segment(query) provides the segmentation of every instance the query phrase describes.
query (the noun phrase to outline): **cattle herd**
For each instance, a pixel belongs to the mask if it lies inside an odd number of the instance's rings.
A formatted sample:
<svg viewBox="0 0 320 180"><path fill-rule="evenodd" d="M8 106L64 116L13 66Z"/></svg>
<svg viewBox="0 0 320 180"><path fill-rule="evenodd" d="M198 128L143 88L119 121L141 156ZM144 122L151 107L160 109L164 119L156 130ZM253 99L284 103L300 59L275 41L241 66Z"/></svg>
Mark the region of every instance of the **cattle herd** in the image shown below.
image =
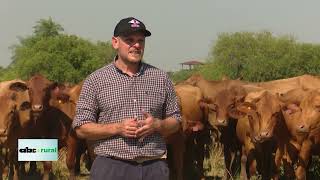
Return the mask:
<svg viewBox="0 0 320 180"><path fill-rule="evenodd" d="M203 166L203 162L214 133L216 143L222 144L225 164L225 173L224 178L229 179L236 175L235 170L240 168L240 179L247 179L258 174L264 179L279 179L282 168L287 179L306 179L311 157L320 153L320 77L305 75L285 79L256 83L227 79L218 81L206 80L200 75L194 75L185 81L175 85L182 116L181 130L165 138L168 145L168 157L171 179L205 179ZM78 138L71 128L72 121L75 115L75 107L80 94L82 83L76 85L62 84L50 81L42 75L35 75L26 81L15 80L0 82L0 169L1 179L8 174L14 179L19 179L23 174L34 173L37 169L35 162L30 162L30 167L26 173L25 162L18 162L17 155L17 139L22 138L58 138L59 149L67 146L66 162L69 172L69 179L75 179L80 172L80 159L81 155L87 156L86 166L89 170L94 157L91 142ZM52 162L43 162L43 179L48 179L52 168ZM188 174L191 170L196 172L196 176L191 178Z"/></svg>

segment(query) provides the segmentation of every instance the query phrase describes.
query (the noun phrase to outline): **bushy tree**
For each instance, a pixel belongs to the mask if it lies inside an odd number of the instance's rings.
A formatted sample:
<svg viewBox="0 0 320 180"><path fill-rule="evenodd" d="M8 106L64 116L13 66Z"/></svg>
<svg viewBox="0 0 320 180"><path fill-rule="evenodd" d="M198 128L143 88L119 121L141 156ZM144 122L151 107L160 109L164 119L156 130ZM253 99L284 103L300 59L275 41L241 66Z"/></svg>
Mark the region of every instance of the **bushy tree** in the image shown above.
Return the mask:
<svg viewBox="0 0 320 180"><path fill-rule="evenodd" d="M257 33L249 32L239 32L235 33L221 33L216 43L213 47L210 54L209 62L215 64L215 67L222 67L218 68L219 72L233 78L237 78L241 77L245 80L254 81L264 81L285 78L305 74L320 74L320 46L318 45L307 43L298 43L292 36L283 36L277 37L268 32L261 32ZM213 75L218 72L212 72ZM212 71L216 71L213 68Z"/></svg>
<svg viewBox="0 0 320 180"><path fill-rule="evenodd" d="M243 80L252 81L265 81L286 78L306 74L311 74L316 75L320 74L320 45L316 44L298 42L291 36L275 36L269 32L237 32L235 33L224 33L220 34L216 42L211 49L205 65L195 70L197 72L203 75L208 79L221 79L221 77L226 76L232 79L242 78ZM192 74L185 72L176 72L173 77L175 79L183 80Z"/></svg>
<svg viewBox="0 0 320 180"><path fill-rule="evenodd" d="M54 22L49 17L49 20L40 20L36 26L34 26L34 34L28 37L18 39L20 43L12 47L13 55L13 60L8 69L7 75L1 79L12 79L18 77L18 78L27 79L31 76L37 73L45 75L48 79L60 82L78 82L84 79L87 75L111 61L116 53L112 48L110 42L91 42L74 35L61 34L63 30L62 26Z"/></svg>

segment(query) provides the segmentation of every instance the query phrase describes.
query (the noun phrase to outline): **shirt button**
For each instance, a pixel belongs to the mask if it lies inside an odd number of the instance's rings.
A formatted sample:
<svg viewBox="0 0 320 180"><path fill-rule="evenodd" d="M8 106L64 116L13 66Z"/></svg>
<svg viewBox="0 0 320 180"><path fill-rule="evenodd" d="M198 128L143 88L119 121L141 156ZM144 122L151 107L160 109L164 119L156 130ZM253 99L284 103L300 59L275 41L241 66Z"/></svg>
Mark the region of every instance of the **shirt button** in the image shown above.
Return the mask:
<svg viewBox="0 0 320 180"><path fill-rule="evenodd" d="M132 101L136 103L138 101L136 99L132 99L134 100Z"/></svg>

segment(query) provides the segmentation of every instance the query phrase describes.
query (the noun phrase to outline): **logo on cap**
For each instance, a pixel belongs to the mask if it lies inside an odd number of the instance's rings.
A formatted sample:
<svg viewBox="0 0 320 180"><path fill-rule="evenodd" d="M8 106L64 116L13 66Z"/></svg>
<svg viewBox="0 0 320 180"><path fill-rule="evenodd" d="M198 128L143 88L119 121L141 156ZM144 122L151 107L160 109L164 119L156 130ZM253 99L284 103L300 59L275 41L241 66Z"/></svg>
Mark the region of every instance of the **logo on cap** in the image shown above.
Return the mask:
<svg viewBox="0 0 320 180"><path fill-rule="evenodd" d="M134 19L133 19L127 23L130 23L131 25L131 27L136 27L134 28L139 27L141 26L139 25L140 23L138 20Z"/></svg>

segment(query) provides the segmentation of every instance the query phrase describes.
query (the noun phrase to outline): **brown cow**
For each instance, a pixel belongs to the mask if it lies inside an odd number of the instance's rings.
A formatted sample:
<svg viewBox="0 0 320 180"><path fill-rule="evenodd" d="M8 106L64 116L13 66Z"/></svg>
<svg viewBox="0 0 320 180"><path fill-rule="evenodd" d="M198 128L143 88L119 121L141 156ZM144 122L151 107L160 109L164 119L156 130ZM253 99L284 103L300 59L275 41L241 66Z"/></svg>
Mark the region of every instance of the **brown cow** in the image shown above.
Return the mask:
<svg viewBox="0 0 320 180"><path fill-rule="evenodd" d="M69 132L71 128L72 119L69 117L59 109L51 106L49 104L50 99L54 89L58 84L50 81L46 78L41 75L34 75L28 82L29 92L32 105L32 117L36 122L33 128L37 131L31 130L29 136L32 138L54 138L58 139L59 149L63 147L67 146L67 141L69 136ZM52 162L44 162L44 172L43 179L49 179L49 174L52 168ZM30 171L28 172L34 173L36 169L35 161L30 164ZM74 147L70 146L67 148L70 149Z"/></svg>
<svg viewBox="0 0 320 180"><path fill-rule="evenodd" d="M292 114L292 117L285 117L296 123L293 133L295 133L297 137L297 143L298 143L297 147L299 153L297 167L295 173L297 179L306 179L306 169L309 163L311 156L313 150L318 149L318 153L319 155L320 137L320 92L319 88L314 90L310 90L306 92L302 92L303 98L299 106L294 106L292 103L288 114ZM301 93L299 96L301 97Z"/></svg>
<svg viewBox="0 0 320 180"><path fill-rule="evenodd" d="M292 121L293 117L298 116L291 112L295 109L287 110L293 106L289 105L286 105L280 101L278 97L265 90L261 96L254 99L250 102L246 102L238 107L239 112L245 113L246 117L244 120L238 122L239 128L237 126L237 132L239 137L244 144L242 154L242 176L245 176L245 172L243 169L250 153L251 152L257 150L257 145L263 145L262 151L258 149L258 152L256 158L260 158L261 155L269 155L266 162L270 161L270 156L273 150L270 145L263 146L264 143L274 139L276 144L276 153L274 162L276 171L273 178L278 180L281 164L284 165L285 176L289 178L294 178L293 169L293 163L297 158L297 151L299 147L297 145L297 136L292 134L292 130L297 122L298 121ZM264 171L269 169L270 165L262 161L258 162L254 159L249 161L251 170L250 171L251 176L256 170L256 166L260 164L262 168L263 177L266 177L271 171Z"/></svg>
<svg viewBox="0 0 320 180"><path fill-rule="evenodd" d="M0 118L0 146L4 147L5 149L9 148L9 152L8 157L9 165L14 165L14 175L13 179L18 179L18 174L17 149L17 144L18 138L24 137L24 129L28 127L32 123L30 120L30 116L31 108L29 95L27 89L27 85L23 81L19 80L11 80L13 81L0 82L0 107L1 111ZM4 166L7 165L5 157L1 155L0 166L0 179L2 179L2 175Z"/></svg>
<svg viewBox="0 0 320 180"><path fill-rule="evenodd" d="M312 89L320 88L320 78L315 76L309 75L305 74L307 75L298 76L290 78L277 80L270 81L266 82L256 83L254 85L261 87L275 94L276 93L284 94L285 93L289 91L297 88Z"/></svg>
<svg viewBox="0 0 320 180"><path fill-rule="evenodd" d="M68 136L66 144L68 148L67 149L66 162L69 172L69 179L75 179L75 176L80 173L80 158L83 153L88 149L88 161L86 165L89 170L92 162L95 157L94 152L93 154L93 149L89 147L90 142L86 142L86 141L77 137L75 132L71 129ZM76 104L79 98L79 97L83 82L79 84L69 88L64 86L57 86L53 88L51 95L50 102L50 106L57 108L63 112L69 117L71 122L74 118L76 109Z"/></svg>
<svg viewBox="0 0 320 180"><path fill-rule="evenodd" d="M242 146L241 151L241 177L245 179L254 175L259 171L261 174L263 179L270 179L271 171L271 159L273 150L272 145L273 130L275 129L275 123L278 117L277 113L281 113L280 104L279 100L276 99L276 97L266 91L262 91L265 93L259 94L261 95L256 97L257 93L254 93L255 98L251 98L249 93L247 97L252 102L247 102L247 100L242 104L237 106L239 116L237 125L236 130L237 136L240 141ZM249 174L248 176L246 168L248 164L249 170Z"/></svg>
<svg viewBox="0 0 320 180"><path fill-rule="evenodd" d="M236 106L243 101L247 93L240 83L236 86L236 81L231 81L227 80L221 84L223 84L219 91L215 92L215 96L206 99L201 105L207 109L208 113L208 120L212 126L217 126L220 132L221 132L220 141L223 145L226 169L225 176L228 177L231 175L235 175L236 163L236 153L240 150L239 143L236 136L236 126L237 122L234 113L236 113ZM228 82L234 85L229 87ZM234 119L230 121L230 119Z"/></svg>
<svg viewBox="0 0 320 180"><path fill-rule="evenodd" d="M182 139L175 138L177 139L171 143L174 147L173 148L174 158L176 165L176 169L179 168L178 173L178 179L188 179L187 174L191 175L190 174L193 169L189 168L195 167L197 174L198 178L204 178L203 164L204 156L204 144L205 144L201 131L203 130L205 121L205 115L203 109L198 105L203 97L201 92L199 88L186 84L175 85L175 89L179 102L180 109L182 117ZM182 173L184 170L184 178L182 178ZM194 144L195 141L198 144ZM193 164L195 160L196 164Z"/></svg>

